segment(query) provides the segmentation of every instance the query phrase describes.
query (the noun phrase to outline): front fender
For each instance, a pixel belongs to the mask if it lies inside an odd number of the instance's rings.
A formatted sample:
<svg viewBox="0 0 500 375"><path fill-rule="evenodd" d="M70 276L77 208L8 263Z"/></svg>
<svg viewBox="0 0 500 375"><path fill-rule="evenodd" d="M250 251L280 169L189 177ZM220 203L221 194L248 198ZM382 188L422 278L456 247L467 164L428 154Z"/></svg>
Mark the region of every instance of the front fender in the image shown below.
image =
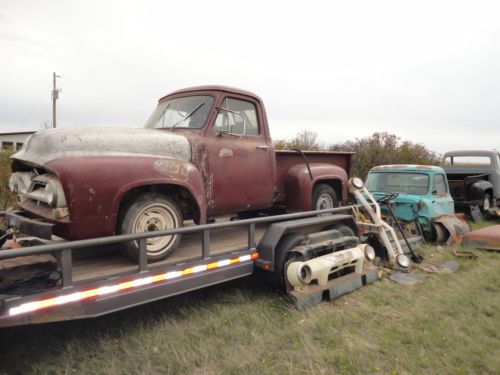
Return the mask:
<svg viewBox="0 0 500 375"><path fill-rule="evenodd" d="M348 189L347 185L348 177L346 171L340 167L331 164L319 163L314 163L310 164L312 179L311 179L307 165L305 163L295 165L288 170L285 176L285 182L286 204L289 209L294 210L311 210L312 204L312 194L314 186L318 183L324 182L338 186L341 193L338 197L339 201L345 203Z"/></svg>
<svg viewBox="0 0 500 375"><path fill-rule="evenodd" d="M156 184L171 184L184 187L191 193L198 205L202 222L206 220L206 204L203 181L199 172L194 165L183 160L172 158L133 157L76 157L59 159L50 162L45 166L58 173L64 190L70 215L70 223L67 235L70 239L79 239L110 235L114 234L120 202L124 195L131 189L141 186L148 186Z"/></svg>

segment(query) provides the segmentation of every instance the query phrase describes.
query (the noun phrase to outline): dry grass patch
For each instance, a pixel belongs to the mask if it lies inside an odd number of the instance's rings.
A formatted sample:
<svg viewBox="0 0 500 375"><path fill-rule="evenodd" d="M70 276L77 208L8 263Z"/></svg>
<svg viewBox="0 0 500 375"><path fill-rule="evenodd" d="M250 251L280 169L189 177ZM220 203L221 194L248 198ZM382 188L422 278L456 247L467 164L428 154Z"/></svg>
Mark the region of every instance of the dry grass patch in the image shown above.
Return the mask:
<svg viewBox="0 0 500 375"><path fill-rule="evenodd" d="M478 261L460 260L460 270L454 274L431 274L424 282L411 287L402 286L385 279L332 302L324 302L305 311L296 311L289 306L285 298L256 279L247 279L191 293L97 319L40 326L13 328L2 331L0 341L0 361L4 373L26 372L45 373L101 373L110 374L129 373L270 374L283 373L350 374L354 373L429 374L461 374L498 373L500 368L500 272L500 253L480 252ZM441 253L430 247L425 250L426 260L435 263L452 258L447 248Z"/></svg>

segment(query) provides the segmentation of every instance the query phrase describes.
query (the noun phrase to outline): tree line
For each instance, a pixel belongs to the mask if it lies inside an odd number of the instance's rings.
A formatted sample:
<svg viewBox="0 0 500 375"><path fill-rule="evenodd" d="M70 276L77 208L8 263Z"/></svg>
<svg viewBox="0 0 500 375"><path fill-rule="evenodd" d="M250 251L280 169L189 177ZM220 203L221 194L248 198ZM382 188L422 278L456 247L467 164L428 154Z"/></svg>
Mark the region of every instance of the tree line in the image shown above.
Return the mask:
<svg viewBox="0 0 500 375"><path fill-rule="evenodd" d="M377 165L390 164L414 164L439 165L440 161L440 154L429 149L424 145L420 143L416 143L406 140L402 140L399 136L385 132L375 132L370 136L340 143L328 144L324 144L318 141L317 133L307 130L302 130L296 134L293 138L288 140L282 139L278 139L274 141L274 147L278 150L289 149L312 150L339 151L345 151L354 152L352 170L352 175L363 178L364 179L371 168Z"/></svg>

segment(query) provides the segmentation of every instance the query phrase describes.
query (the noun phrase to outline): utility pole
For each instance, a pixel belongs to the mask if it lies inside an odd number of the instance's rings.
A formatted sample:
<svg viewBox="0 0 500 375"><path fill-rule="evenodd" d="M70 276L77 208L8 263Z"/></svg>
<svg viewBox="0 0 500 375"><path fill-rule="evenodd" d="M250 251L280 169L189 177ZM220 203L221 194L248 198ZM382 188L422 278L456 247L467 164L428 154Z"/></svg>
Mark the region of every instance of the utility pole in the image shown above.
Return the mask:
<svg viewBox="0 0 500 375"><path fill-rule="evenodd" d="M54 72L53 75L53 81L52 100L52 127L56 129L56 101L59 97L59 92L60 90L56 88L56 78L60 77Z"/></svg>

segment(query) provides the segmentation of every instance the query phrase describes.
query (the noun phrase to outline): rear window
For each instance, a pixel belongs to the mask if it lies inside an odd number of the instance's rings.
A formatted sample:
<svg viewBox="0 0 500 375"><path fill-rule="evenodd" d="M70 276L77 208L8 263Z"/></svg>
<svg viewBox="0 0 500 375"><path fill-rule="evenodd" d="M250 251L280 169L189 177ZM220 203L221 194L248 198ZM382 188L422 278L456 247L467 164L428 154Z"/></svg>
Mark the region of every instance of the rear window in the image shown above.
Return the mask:
<svg viewBox="0 0 500 375"><path fill-rule="evenodd" d="M456 166L491 166L492 164L491 158L488 156L447 156L444 161L444 165L451 166L451 165Z"/></svg>

